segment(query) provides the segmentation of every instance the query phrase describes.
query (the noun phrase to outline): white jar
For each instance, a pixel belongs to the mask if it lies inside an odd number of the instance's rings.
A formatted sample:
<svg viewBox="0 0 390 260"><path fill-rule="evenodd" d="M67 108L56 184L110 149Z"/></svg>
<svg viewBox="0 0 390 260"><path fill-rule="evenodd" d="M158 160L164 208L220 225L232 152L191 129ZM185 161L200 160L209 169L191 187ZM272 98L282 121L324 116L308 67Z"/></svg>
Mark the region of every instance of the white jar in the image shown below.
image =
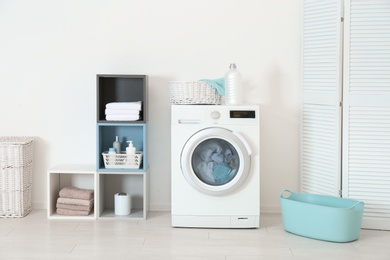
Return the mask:
<svg viewBox="0 0 390 260"><path fill-rule="evenodd" d="M131 198L127 193L119 192L121 193L116 193L114 196L114 209L115 215L129 215L131 212Z"/></svg>

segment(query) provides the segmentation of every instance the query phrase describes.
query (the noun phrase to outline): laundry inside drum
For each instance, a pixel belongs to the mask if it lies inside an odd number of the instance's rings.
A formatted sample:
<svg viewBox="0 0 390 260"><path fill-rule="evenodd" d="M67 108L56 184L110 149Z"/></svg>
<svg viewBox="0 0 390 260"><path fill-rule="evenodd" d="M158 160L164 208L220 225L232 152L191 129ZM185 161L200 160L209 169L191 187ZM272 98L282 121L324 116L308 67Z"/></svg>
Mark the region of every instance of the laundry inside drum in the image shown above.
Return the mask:
<svg viewBox="0 0 390 260"><path fill-rule="evenodd" d="M200 143L194 150L191 161L193 170L198 178L203 182L209 185L218 186L226 184L233 180L237 173L240 166L239 156L236 149L230 143L225 140L217 138L211 138L213 139L208 139Z"/></svg>

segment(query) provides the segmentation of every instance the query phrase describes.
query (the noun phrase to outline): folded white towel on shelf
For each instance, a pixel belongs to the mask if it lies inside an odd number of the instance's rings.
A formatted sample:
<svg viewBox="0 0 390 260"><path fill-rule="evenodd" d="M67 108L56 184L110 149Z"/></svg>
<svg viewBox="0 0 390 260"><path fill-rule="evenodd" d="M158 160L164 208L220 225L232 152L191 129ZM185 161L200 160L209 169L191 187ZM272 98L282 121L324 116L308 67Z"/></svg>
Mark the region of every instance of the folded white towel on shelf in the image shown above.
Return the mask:
<svg viewBox="0 0 390 260"><path fill-rule="evenodd" d="M105 115L137 115L137 117L140 113L140 110L132 109L105 109Z"/></svg>
<svg viewBox="0 0 390 260"><path fill-rule="evenodd" d="M140 119L140 116L138 115L106 115L106 120L109 121L136 121Z"/></svg>
<svg viewBox="0 0 390 260"><path fill-rule="evenodd" d="M142 105L142 101L136 101L134 102L115 102L107 103L106 106L107 109L132 109L141 110Z"/></svg>

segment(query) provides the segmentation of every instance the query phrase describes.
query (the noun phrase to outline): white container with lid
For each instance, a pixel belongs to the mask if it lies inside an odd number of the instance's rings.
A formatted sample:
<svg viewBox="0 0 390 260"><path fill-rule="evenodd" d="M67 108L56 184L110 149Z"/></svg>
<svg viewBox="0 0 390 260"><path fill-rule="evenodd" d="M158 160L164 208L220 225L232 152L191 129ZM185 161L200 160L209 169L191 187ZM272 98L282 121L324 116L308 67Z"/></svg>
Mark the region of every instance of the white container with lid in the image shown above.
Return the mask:
<svg viewBox="0 0 390 260"><path fill-rule="evenodd" d="M114 196L114 209L115 215L130 215L131 211L131 198L127 193L121 192L120 193L116 193Z"/></svg>

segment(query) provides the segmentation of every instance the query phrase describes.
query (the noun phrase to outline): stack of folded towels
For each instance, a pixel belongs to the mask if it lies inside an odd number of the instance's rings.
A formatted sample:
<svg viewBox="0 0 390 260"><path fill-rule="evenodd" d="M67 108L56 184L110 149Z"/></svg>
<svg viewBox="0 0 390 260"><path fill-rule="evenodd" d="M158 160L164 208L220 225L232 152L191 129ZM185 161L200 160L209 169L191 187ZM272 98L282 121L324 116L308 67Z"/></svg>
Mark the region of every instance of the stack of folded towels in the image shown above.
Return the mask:
<svg viewBox="0 0 390 260"><path fill-rule="evenodd" d="M134 102L114 102L106 104L105 114L106 116L106 120L109 121L136 121L140 119L140 112L142 108L142 101L138 101Z"/></svg>
<svg viewBox="0 0 390 260"><path fill-rule="evenodd" d="M56 209L57 207L57 214L61 215L74 216L87 216L93 211L94 207L94 190L86 189L82 189L75 187L65 187L59 191L59 196L60 196L57 200Z"/></svg>

